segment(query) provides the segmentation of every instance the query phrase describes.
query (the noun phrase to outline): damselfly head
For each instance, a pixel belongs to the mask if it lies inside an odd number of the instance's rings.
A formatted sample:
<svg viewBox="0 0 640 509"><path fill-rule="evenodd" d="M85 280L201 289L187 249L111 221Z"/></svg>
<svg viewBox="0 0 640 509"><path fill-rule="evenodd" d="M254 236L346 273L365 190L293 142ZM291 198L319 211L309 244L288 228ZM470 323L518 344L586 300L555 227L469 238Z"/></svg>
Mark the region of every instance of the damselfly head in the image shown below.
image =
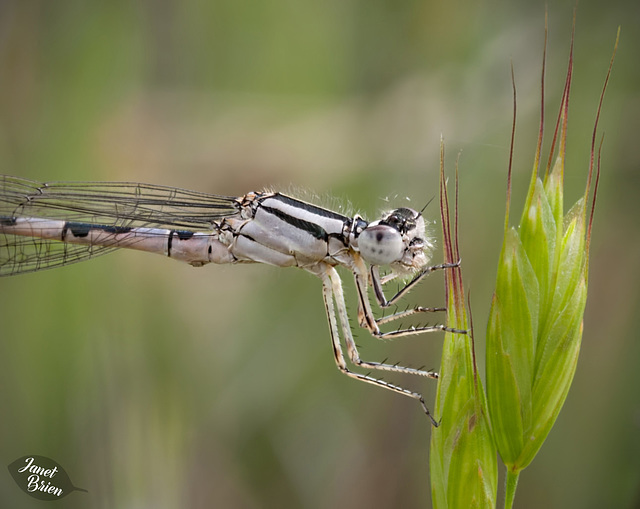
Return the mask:
<svg viewBox="0 0 640 509"><path fill-rule="evenodd" d="M410 274L425 266L429 262L427 252L432 246L431 242L426 238L425 222L420 212L407 208L400 208L383 215L381 219L368 224L358 237L358 248L364 260L373 265L389 265L394 272L400 275Z"/></svg>

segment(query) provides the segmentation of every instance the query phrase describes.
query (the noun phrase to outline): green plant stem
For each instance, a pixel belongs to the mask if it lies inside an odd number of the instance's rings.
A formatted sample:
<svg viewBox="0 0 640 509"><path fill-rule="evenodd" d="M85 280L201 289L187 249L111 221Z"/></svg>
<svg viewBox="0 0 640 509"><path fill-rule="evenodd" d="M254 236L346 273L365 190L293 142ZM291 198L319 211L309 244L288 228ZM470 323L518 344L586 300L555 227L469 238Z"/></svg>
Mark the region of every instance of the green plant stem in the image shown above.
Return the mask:
<svg viewBox="0 0 640 509"><path fill-rule="evenodd" d="M510 509L512 508L520 472L519 470L515 472L507 468L507 472L505 484L505 509Z"/></svg>

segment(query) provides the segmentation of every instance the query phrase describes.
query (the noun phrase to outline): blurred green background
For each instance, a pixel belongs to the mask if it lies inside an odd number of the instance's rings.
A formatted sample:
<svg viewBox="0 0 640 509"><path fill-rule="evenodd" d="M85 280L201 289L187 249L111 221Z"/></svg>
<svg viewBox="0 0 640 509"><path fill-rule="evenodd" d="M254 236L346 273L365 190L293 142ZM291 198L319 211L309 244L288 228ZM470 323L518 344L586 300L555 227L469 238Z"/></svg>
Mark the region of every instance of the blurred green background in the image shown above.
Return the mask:
<svg viewBox="0 0 640 509"><path fill-rule="evenodd" d="M40 180L126 180L156 183L234 196L269 186L294 192L313 191L319 203L330 204L329 196L372 219L390 203L422 205L437 194L439 141L444 135L450 175L459 156L461 249L466 283L470 288L480 358L501 238L512 109L510 62L514 64L518 93L518 123L514 172L514 211L522 206L536 142L545 2L313 1L21 1L0 2L0 157L2 172ZM303 272L259 266L211 266L197 269L143 253L120 252L76 266L0 280L0 464L31 453L53 457L87 493L73 493L57 506L72 508L208 507L233 508L430 508L428 464L429 423L416 403L341 376L333 362L318 280ZM594 229L590 284L581 359L565 408L541 453L521 477L516 503L519 508L640 507L639 232L640 3L583 1L579 4L567 163L567 205L584 189L595 110L618 26L623 25L620 48L602 113L603 173ZM547 90L547 146L563 88L574 2L551 2ZM439 367L441 335L381 343L356 330L363 358ZM43 503L20 492L6 470L0 476L0 506L14 508L40 507ZM409 304L442 305L442 279L435 274L408 298ZM435 389L433 381L393 379L423 392L432 405ZM344 274L351 311L357 309L348 273ZM426 214L435 221L438 206L431 204Z"/></svg>

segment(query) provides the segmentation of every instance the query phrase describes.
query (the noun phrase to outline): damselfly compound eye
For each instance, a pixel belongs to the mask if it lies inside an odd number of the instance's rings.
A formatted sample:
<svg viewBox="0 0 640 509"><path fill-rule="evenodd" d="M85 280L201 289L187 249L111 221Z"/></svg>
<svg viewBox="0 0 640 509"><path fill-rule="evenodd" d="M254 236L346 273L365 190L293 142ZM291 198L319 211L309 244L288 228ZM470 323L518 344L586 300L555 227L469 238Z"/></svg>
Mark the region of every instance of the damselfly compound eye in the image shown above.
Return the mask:
<svg viewBox="0 0 640 509"><path fill-rule="evenodd" d="M388 265L402 259L405 249L402 236L398 230L392 227L383 225L374 225L367 228L361 233L358 239L358 247L363 258L369 263L373 265Z"/></svg>

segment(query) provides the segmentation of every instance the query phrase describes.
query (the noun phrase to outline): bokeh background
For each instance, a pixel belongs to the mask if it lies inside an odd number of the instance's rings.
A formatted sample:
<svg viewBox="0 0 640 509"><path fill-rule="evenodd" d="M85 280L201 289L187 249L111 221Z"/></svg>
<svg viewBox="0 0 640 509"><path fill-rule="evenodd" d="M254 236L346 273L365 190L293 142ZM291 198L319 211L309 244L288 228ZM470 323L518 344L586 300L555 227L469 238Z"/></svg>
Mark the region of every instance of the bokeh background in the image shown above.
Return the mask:
<svg viewBox="0 0 640 509"><path fill-rule="evenodd" d="M0 162L2 172L40 180L121 180L149 182L232 196L264 188L283 189L372 218L390 204L421 206L437 194L439 138L444 135L449 173L460 158L460 235L465 281L470 288L480 360L503 223L505 182L512 114L511 61L518 86L518 123L514 169L514 211L521 207L534 154L539 110L539 81L544 29L544 2L450 2L382 0L300 1L2 1L0 5ZM198 269L144 253L120 252L75 266L0 280L0 464L31 453L55 458L86 493L73 493L56 506L72 508L421 508L430 507L428 465L429 423L416 403L346 378L334 366L318 280L303 272L259 266L210 266ZM592 244L590 289L580 363L566 405L539 456L521 476L516 503L519 508L640 507L640 377L639 262L640 4L634 1L579 2L566 181L569 204L579 197L585 183L594 115L618 25L622 25L620 48L602 113L603 170ZM547 87L547 144L558 108L569 49L573 2L550 2ZM357 330L362 356L438 368L442 337L434 335L380 343ZM0 474L0 506L15 508L41 507L43 502L25 496L5 471ZM434 275L411 294L408 304L437 305L443 302L441 277ZM393 379L421 391L433 403L433 381ZM344 274L351 310L356 308L349 274ZM425 212L434 221L439 215L434 202Z"/></svg>

